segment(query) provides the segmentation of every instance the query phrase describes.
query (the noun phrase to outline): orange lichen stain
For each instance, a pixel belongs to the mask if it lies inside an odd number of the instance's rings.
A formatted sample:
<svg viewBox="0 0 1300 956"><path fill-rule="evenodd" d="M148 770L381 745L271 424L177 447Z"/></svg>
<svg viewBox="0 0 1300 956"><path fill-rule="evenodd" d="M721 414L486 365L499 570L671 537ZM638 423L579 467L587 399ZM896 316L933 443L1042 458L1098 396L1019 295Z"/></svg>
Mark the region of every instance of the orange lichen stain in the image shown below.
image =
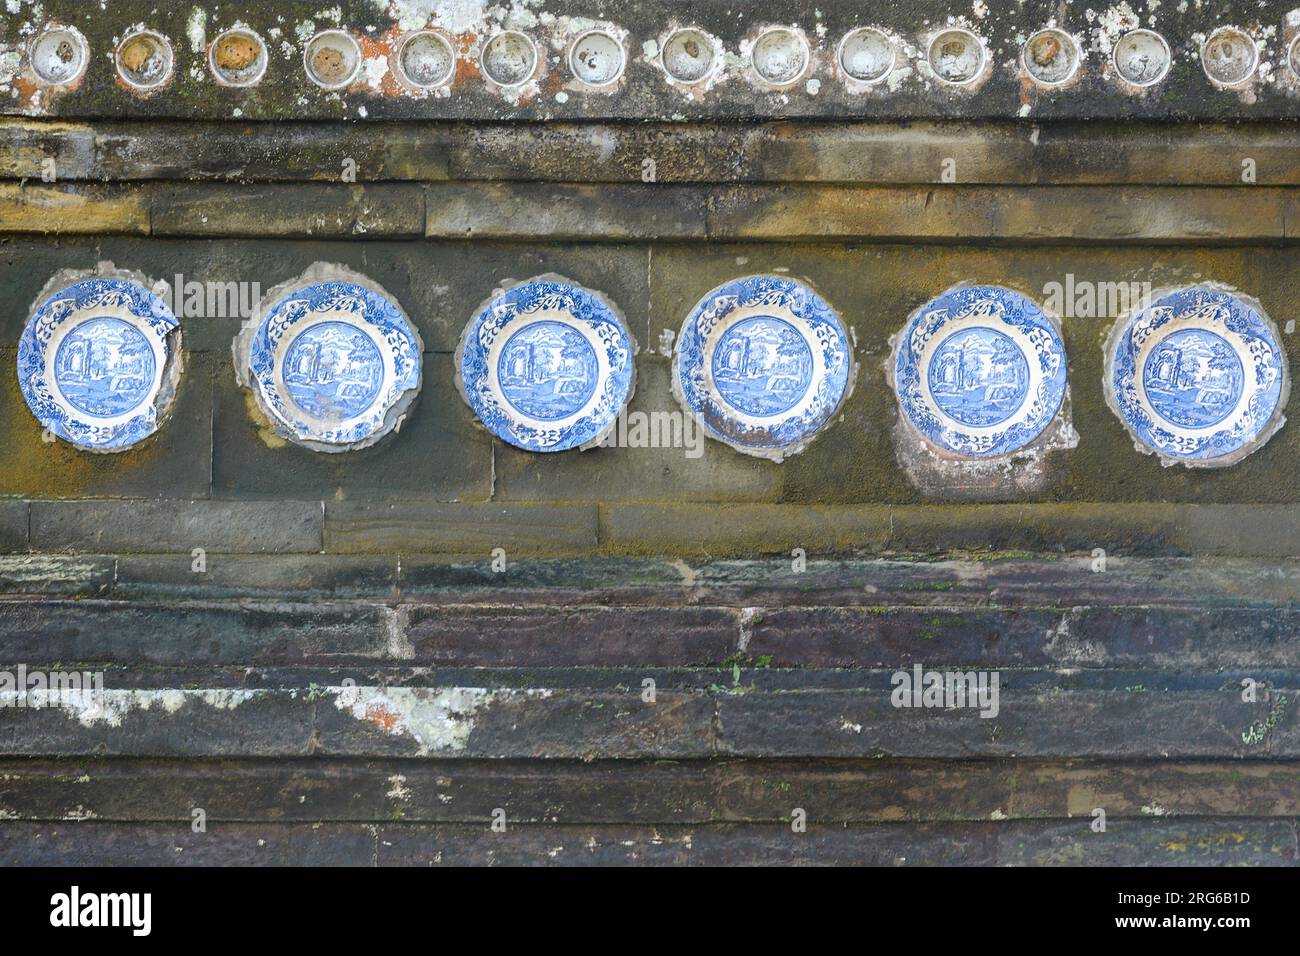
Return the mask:
<svg viewBox="0 0 1300 956"><path fill-rule="evenodd" d="M553 72L546 75L540 85L540 92L545 95L552 96L563 90L566 82L563 76L557 72Z"/></svg>
<svg viewBox="0 0 1300 956"><path fill-rule="evenodd" d="M395 24L388 32L376 38L366 35L356 36L363 62L380 56L389 62L389 68L382 78L379 91L382 96L392 98L403 96L405 92L396 77L395 71L397 66L392 57L402 32ZM359 72L357 82L352 85L354 89L358 87L369 88L365 79L365 69Z"/></svg>
<svg viewBox="0 0 1300 956"><path fill-rule="evenodd" d="M1030 76L1022 71L1020 75L1020 102L1022 106L1029 106L1036 105L1038 100L1040 91L1038 87Z"/></svg>
<svg viewBox="0 0 1300 956"><path fill-rule="evenodd" d="M468 32L453 39L453 47L457 52L455 72L450 85L453 90L463 85L475 82L481 79L482 75L477 59L470 55L478 40L478 35Z"/></svg>
<svg viewBox="0 0 1300 956"><path fill-rule="evenodd" d="M381 702L373 702L366 705L365 718L387 734L392 735L399 733L403 719L400 713L393 710Z"/></svg>

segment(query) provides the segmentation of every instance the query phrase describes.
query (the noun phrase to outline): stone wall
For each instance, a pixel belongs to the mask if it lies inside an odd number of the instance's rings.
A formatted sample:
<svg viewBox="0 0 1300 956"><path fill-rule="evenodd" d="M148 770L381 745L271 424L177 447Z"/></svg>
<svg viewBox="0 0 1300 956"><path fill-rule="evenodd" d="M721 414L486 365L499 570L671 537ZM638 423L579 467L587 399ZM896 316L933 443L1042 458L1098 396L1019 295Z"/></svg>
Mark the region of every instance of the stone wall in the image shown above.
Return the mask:
<svg viewBox="0 0 1300 956"><path fill-rule="evenodd" d="M1297 726L1297 431L1289 424L1240 464L1214 470L1168 467L1138 449L1104 399L1103 346L1117 315L1061 308L1076 444L976 481L956 470L919 479L898 440L899 410L886 373L891 339L919 305L961 281L1007 286L1043 303L1055 284L1228 285L1256 299L1276 324L1293 367L1300 130L1288 51L1298 23L1285 5L1123 4L1058 19L1084 53L1075 83L1041 90L1024 76L1020 45L1061 12L1050 3L749 5L547 1L506 6L369 2L222 6L47 2L1 13L0 117L0 670L103 672L105 690L88 703L0 707L0 859L7 862L542 863L1042 863L1295 862ZM327 455L285 442L260 425L231 363L240 314L183 314L185 367L171 420L152 438L118 455L88 454L42 432L13 375L19 338L40 291L55 272L108 262L175 285L241 282L267 291L319 261L342 264L382 285L408 313L424 344L424 385L401 430L366 449ZM837 417L807 450L780 463L741 455L720 443L529 454L488 435L455 389L452 352L475 308L507 281L556 272L610 298L641 345L632 413L678 413L670 388L672 340L700 296L729 279L767 271L808 280L852 330L856 385ZM894 676L914 667L1000 674L999 713L893 706ZM445 94L413 95L381 73L402 32L444 26L460 61ZM51 20L77 27L92 53L84 79L61 92L24 73L27 42ZM671 85L656 62L658 45L687 20L722 43L724 72L708 90ZM139 23L171 38L175 79L146 96L115 82L109 52ZM626 33L627 67L612 92L576 86L564 59L567 39L595 25ZM483 80L475 60L490 35L517 27L548 53L533 89L509 93ZM326 93L304 76L303 45L319 29L353 30L368 64L354 90ZM269 41L270 64L257 87L220 87L205 68L206 44L237 21ZM863 25L897 36L905 65L893 81L857 90L835 64L839 38ZM771 23L799 27L814 61L795 87L766 89L741 53ZM1133 26L1161 31L1173 52L1168 78L1144 92L1125 88L1107 63L1112 43ZM926 75L927 40L947 28L969 29L987 43L988 76L958 89ZM1260 43L1258 81L1220 90L1201 69L1201 42L1228 25Z"/></svg>

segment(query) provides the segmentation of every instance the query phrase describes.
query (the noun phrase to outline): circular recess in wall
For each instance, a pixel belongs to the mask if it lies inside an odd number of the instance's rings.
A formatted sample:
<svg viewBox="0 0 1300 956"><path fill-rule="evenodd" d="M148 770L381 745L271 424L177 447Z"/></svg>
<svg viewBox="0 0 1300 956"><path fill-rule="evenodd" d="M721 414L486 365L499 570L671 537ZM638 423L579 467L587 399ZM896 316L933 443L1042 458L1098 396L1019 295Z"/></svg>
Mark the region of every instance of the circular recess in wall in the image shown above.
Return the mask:
<svg viewBox="0 0 1300 956"><path fill-rule="evenodd" d="M1300 81L1300 34L1297 34L1292 40L1287 48L1286 63L1292 75L1292 79L1296 81Z"/></svg>
<svg viewBox="0 0 1300 956"><path fill-rule="evenodd" d="M751 62L760 79L769 86L778 87L788 86L800 80L809 67L811 56L807 40L798 30L778 26L765 29L755 40L751 52Z"/></svg>
<svg viewBox="0 0 1300 956"><path fill-rule="evenodd" d="M422 382L422 342L399 305L376 284L341 267L316 264L302 277L271 290L234 342L235 361L241 384L253 391L259 407L282 437L318 451L336 452L368 446L399 427Z"/></svg>
<svg viewBox="0 0 1300 956"><path fill-rule="evenodd" d="M446 37L436 31L419 31L407 34L401 40L395 58L398 76L406 83L419 90L435 89L448 83L455 73L456 57L450 42Z"/></svg>
<svg viewBox="0 0 1300 956"><path fill-rule="evenodd" d="M208 50L209 69L219 84L235 87L252 87L261 80L267 68L268 56L264 41L256 32L243 27L235 27L222 32L211 43Z"/></svg>
<svg viewBox="0 0 1300 956"><path fill-rule="evenodd" d="M596 445L613 427L634 391L636 342L616 308L604 296L557 276L541 276L498 291L476 313L464 330L456 352L456 380L462 396L488 431L509 444L528 451L553 452Z"/></svg>
<svg viewBox="0 0 1300 956"><path fill-rule="evenodd" d="M317 33L305 46L303 55L304 67L309 79L320 88L330 91L344 89L352 84L360 71L362 58L360 48L355 38L344 30L332 29Z"/></svg>
<svg viewBox="0 0 1300 956"><path fill-rule="evenodd" d="M1045 28L1033 34L1026 40L1022 52L1022 64L1026 72L1038 86L1049 88L1059 87L1071 81L1077 73L1080 62L1080 49L1074 37L1065 31L1057 28Z"/></svg>
<svg viewBox="0 0 1300 956"><path fill-rule="evenodd" d="M1225 86L1232 86L1244 83L1254 77L1259 60L1259 51L1255 40L1239 29L1232 27L1222 27L1212 32L1206 39L1202 47L1201 56L1203 69L1209 79Z"/></svg>
<svg viewBox="0 0 1300 956"><path fill-rule="evenodd" d="M1236 462L1264 443L1283 423L1281 412L1289 386L1286 358L1275 327L1258 305L1221 288L1197 286L1160 294L1148 305L1116 324L1107 342L1105 384L1108 401L1142 450L1156 453L1165 461L1212 468Z"/></svg>
<svg viewBox="0 0 1300 956"><path fill-rule="evenodd" d="M120 452L154 433L169 412L180 374L180 334L178 321L164 301L141 282L121 277L97 276L63 285L44 297L25 326L19 345L17 363L20 388L34 415L49 432L81 448L99 452Z"/></svg>
<svg viewBox="0 0 1300 956"><path fill-rule="evenodd" d="M173 51L170 41L162 34L149 30L142 30L128 34L119 44L115 52L115 63L118 76L129 87L140 92L151 92L167 85L173 74Z"/></svg>
<svg viewBox="0 0 1300 956"><path fill-rule="evenodd" d="M977 80L983 73L987 59L983 42L977 35L967 29L954 28L940 31L930 42L927 54L927 59L934 74L941 82L955 86L967 85Z"/></svg>
<svg viewBox="0 0 1300 956"><path fill-rule="evenodd" d="M1049 426L1061 408L1066 391L1067 371L1064 349L1056 323L1034 303L1019 292L995 286L974 285L955 288L926 303L912 314L897 339L892 365L896 396L905 421L939 452L958 458L991 458L1013 454L1033 442Z"/></svg>
<svg viewBox="0 0 1300 956"><path fill-rule="evenodd" d="M848 77L860 83L872 84L885 80L893 69L896 61L896 48L892 40L881 30L871 27L861 27L851 31L842 38L837 49L837 62L841 71Z"/></svg>
<svg viewBox="0 0 1300 956"><path fill-rule="evenodd" d="M89 62L89 47L85 38L76 28L57 24L49 24L29 42L28 55L31 69L40 82L53 86L67 86L79 80L84 74Z"/></svg>
<svg viewBox="0 0 1300 956"><path fill-rule="evenodd" d="M692 85L706 81L714 74L716 65L720 62L716 39L696 28L683 28L675 31L664 41L660 54L660 62L664 71L671 80L686 85Z"/></svg>
<svg viewBox="0 0 1300 956"><path fill-rule="evenodd" d="M538 57L536 46L528 36L518 31L505 31L492 36L482 49L481 64L483 72L489 80L501 87L512 87L522 85L532 77L537 67Z"/></svg>
<svg viewBox="0 0 1300 956"><path fill-rule="evenodd" d="M739 278L714 289L698 302L680 329L673 360L673 392L685 410L699 422L708 435L744 453L778 460L802 450L837 412L852 387L853 363L848 335L838 314L810 287L793 279L768 274Z"/></svg>
<svg viewBox="0 0 1300 956"><path fill-rule="evenodd" d="M1167 41L1157 32L1146 29L1138 29L1125 34L1115 43L1111 56L1114 67L1120 77L1132 86L1143 88L1154 86L1163 80L1168 73L1171 65L1171 53Z"/></svg>
<svg viewBox="0 0 1300 956"><path fill-rule="evenodd" d="M620 79L624 71L626 56L622 45L613 35L601 30L590 30L577 37L570 46L568 52L568 64L573 75L587 85L600 88L612 85Z"/></svg>

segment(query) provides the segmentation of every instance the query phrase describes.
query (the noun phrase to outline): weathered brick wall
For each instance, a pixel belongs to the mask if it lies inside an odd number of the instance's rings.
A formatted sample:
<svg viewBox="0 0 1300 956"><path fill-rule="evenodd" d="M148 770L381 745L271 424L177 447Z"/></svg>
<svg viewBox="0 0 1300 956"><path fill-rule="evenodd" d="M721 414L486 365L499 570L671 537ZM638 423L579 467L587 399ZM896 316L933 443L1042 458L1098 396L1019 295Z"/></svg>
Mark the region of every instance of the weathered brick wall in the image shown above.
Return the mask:
<svg viewBox="0 0 1300 956"><path fill-rule="evenodd" d="M1117 8L1067 16L1089 48L1078 84L1050 94L1016 76L1019 42L1060 12L1055 4L842 3L750 5L543 1L468 22L464 62L448 97L410 98L384 85L327 95L302 76L303 37L339 24L382 46L429 11L417 3L341 3L338 24L307 2L163 9L124 0L93 9L50 1L0 13L0 55L20 49L34 20L60 18L85 34L94 56L79 88L49 96L15 73L0 109L0 668L103 670L107 692L94 708L0 708L0 861L465 863L470 862L1295 863L1299 808L1296 626L1300 434L1289 424L1244 462L1218 471L1168 467L1137 451L1102 394L1103 342L1115 316L1063 316L1076 447L1046 453L1039 480L916 485L897 453L888 342L918 305L962 280L1006 285L1042 302L1052 282L1140 282L1159 288L1215 279L1256 297L1280 328L1293 365L1300 130L1285 54L1295 26L1284 6L1134 4L1138 23L1163 31L1175 53L1169 80L1146 95L1122 91L1104 71ZM258 425L231 366L239 316L183 316L185 369L172 419L150 440L123 454L91 455L44 436L12 374L29 308L51 275L104 261L160 279L276 286L318 261L341 263L384 285L411 317L425 345L423 390L401 430L368 449L326 456L279 440ZM632 411L670 412L671 335L703 293L733 277L779 270L811 281L853 333L857 383L841 414L806 452L775 464L720 445L529 454L489 437L456 392L451 353L473 310L504 282L554 271L609 296L641 345ZM732 53L763 22L798 24L813 41L818 85L771 93L736 75L694 100L667 84L642 45L677 20L712 31ZM577 26L586 17L630 30L628 70L614 94L573 91L559 61L523 101L492 91L472 67L479 35L512 24L547 40ZM836 41L852 26L878 24L917 44L951 14L989 41L993 72L973 93L944 89L915 70L885 90L851 93L831 66ZM999 715L892 707L891 676L914 665L1000 672ZM106 51L140 21L172 38L177 74L170 88L143 99L115 84ZM203 43L238 19L275 41L266 78L254 89L222 89L203 71ZM1245 95L1212 87L1196 55L1205 33L1229 23L1260 36L1268 75Z"/></svg>

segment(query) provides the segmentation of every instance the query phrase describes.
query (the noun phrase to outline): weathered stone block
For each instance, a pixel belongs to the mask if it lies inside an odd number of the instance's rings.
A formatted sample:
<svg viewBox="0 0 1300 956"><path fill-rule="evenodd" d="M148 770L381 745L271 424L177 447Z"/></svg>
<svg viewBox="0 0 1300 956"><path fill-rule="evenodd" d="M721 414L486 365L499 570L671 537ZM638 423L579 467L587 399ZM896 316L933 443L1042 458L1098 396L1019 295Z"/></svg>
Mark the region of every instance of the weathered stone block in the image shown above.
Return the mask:
<svg viewBox="0 0 1300 956"><path fill-rule="evenodd" d="M715 665L735 652L740 634L738 611L713 608L602 608L470 607L448 608L425 605L409 607L405 637L413 651L413 660L438 666L506 666L511 667L625 665L656 667Z"/></svg>
<svg viewBox="0 0 1300 956"><path fill-rule="evenodd" d="M597 546L597 512L595 504L559 503L529 504L401 502L329 501L325 510L326 551L345 553L372 553L395 552L422 554L439 553L491 555L493 549L504 548L507 564L511 555L549 554L591 550Z"/></svg>
<svg viewBox="0 0 1300 956"><path fill-rule="evenodd" d="M134 600L259 598L271 601L289 599L298 600L367 598L378 601L394 598L397 592L398 561L391 557L350 556L282 553L271 555L209 555L197 574L190 555L164 556L126 554L114 558L113 596L118 599Z"/></svg>
<svg viewBox="0 0 1300 956"><path fill-rule="evenodd" d="M0 593L7 595L51 595L83 597L105 596L115 584L116 559L104 556L77 556L42 554L18 554L0 557Z"/></svg>
<svg viewBox="0 0 1300 956"><path fill-rule="evenodd" d="M707 194L703 187L656 185L514 183L506 184L437 184L426 188L427 235L432 238L460 239L481 238L534 241L541 239L588 241L599 240L704 238L706 225Z"/></svg>
<svg viewBox="0 0 1300 956"><path fill-rule="evenodd" d="M799 184L782 186L736 186L715 188L710 200L708 235L717 239L750 238L790 241L800 239L938 240L942 242L1004 240L1051 242L1149 243L1154 242L1274 242L1284 237L1285 212L1292 202L1285 191L1262 187L1245 191L1156 187L1097 190L1085 187L1024 187L996 189L976 186L868 187Z"/></svg>
<svg viewBox="0 0 1300 956"><path fill-rule="evenodd" d="M158 186L154 192L150 220L154 236L232 236L366 239L399 236L417 236L424 233L423 193L418 186L397 184L347 185L317 185L313 184L244 186L209 184L199 185Z"/></svg>
<svg viewBox="0 0 1300 956"><path fill-rule="evenodd" d="M16 706L6 709L6 735L0 742L0 752L7 755L87 756L92 755L171 756L307 756L312 750L312 722L314 703L303 694L241 689L128 689L106 686L103 690L60 705L45 700L41 706Z"/></svg>
<svg viewBox="0 0 1300 956"><path fill-rule="evenodd" d="M320 501L229 501L163 500L32 501L31 536L34 549L96 553L116 551L145 553L190 552L197 547L212 553L313 552L321 550L323 511Z"/></svg>
<svg viewBox="0 0 1300 956"><path fill-rule="evenodd" d="M655 703L642 702L639 689L620 692L557 689L489 690L481 688L360 688L353 691L331 689L319 703L316 731L323 755L575 758L581 759L654 757L667 759L704 756L713 750L713 704L707 695L660 690Z"/></svg>
<svg viewBox="0 0 1300 956"><path fill-rule="evenodd" d="M149 234L149 193L147 188L72 184L22 184L0 183L0 221L5 232L17 233L72 234Z"/></svg>
<svg viewBox="0 0 1300 956"><path fill-rule="evenodd" d="M124 666L147 664L191 666L203 665L342 664L385 657L392 615L386 608L354 603L343 604L268 602L157 604L137 602L82 600L78 601L0 602L0 661L24 661L30 666L95 662Z"/></svg>
<svg viewBox="0 0 1300 956"><path fill-rule="evenodd" d="M0 500L0 552L18 552L27 550L29 517L28 504L24 501L12 501Z"/></svg>

